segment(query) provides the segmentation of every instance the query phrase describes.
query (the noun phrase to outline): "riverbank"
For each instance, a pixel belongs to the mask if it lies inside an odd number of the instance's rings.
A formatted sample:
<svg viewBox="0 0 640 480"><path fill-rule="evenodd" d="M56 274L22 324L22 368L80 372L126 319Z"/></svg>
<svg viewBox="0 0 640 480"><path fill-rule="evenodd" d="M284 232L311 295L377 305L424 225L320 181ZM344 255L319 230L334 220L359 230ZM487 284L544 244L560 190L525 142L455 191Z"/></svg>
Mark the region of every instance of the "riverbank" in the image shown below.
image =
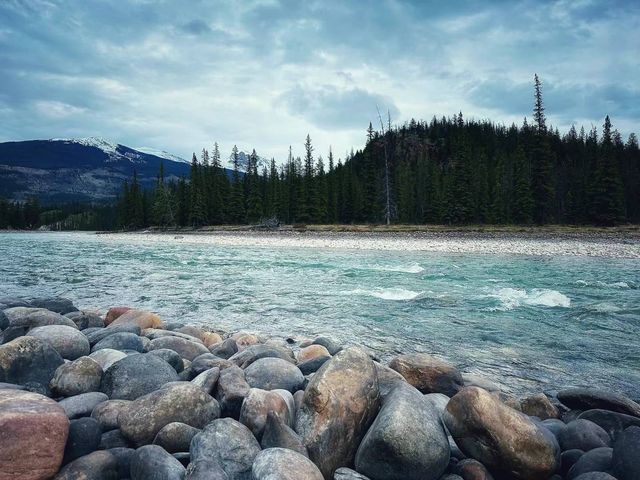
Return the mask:
<svg viewBox="0 0 640 480"><path fill-rule="evenodd" d="M622 394L596 388L567 388L517 398L501 390L500 380L464 374L453 360L427 354L400 354L383 363L364 347L344 347L329 337L266 337L252 332L209 329L128 307L111 307L105 315L80 309L63 298L0 298L0 427L0 470L10 478L69 480L79 478L112 478L188 480L212 479L381 480L406 479L446 480L503 478L533 480L549 478L583 480L582 475L592 471L590 479L636 479L640 473L640 405Z"/></svg>

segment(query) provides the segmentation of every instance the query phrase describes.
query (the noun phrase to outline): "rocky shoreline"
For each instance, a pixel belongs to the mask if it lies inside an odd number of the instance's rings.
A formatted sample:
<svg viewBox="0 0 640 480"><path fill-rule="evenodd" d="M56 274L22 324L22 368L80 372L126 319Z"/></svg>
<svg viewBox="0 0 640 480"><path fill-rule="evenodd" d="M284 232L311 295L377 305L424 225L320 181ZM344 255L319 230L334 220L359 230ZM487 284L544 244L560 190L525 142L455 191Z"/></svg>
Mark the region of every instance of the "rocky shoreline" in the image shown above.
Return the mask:
<svg viewBox="0 0 640 480"><path fill-rule="evenodd" d="M453 364L426 354L398 355L385 365L363 347L343 348L330 339L264 338L254 333L209 331L130 307L113 307L104 315L79 309L63 298L0 299L0 480L70 479L193 480L367 480L474 480L505 479L528 480L640 480L640 405L623 395L603 390L568 388L552 396L541 394L515 399L488 379L464 377Z"/></svg>

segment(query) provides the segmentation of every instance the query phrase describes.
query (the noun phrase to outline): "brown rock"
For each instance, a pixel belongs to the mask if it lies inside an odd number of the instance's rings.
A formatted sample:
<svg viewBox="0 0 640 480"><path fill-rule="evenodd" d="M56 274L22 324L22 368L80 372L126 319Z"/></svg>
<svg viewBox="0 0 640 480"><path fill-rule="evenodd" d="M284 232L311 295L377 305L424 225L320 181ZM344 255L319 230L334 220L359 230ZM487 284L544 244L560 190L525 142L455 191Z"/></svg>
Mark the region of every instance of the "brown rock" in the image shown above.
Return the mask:
<svg viewBox="0 0 640 480"><path fill-rule="evenodd" d="M140 310L129 309L118 317L108 325L108 328L117 325L138 325L141 329L154 328L163 328L164 325L159 316L151 312Z"/></svg>
<svg viewBox="0 0 640 480"><path fill-rule="evenodd" d="M205 345L205 346L209 347L220 343L224 340L223 339L221 335L215 332L205 332L201 340L202 340Z"/></svg>
<svg viewBox="0 0 640 480"><path fill-rule="evenodd" d="M209 354L209 349L202 344L179 337L171 336L166 336L152 340L147 347L148 351L152 351L158 349L167 349L172 350L179 354L181 357L191 361L203 354Z"/></svg>
<svg viewBox="0 0 640 480"><path fill-rule="evenodd" d="M245 348L251 345L255 345L261 343L257 335L243 332L240 332L231 337L235 340L239 352Z"/></svg>
<svg viewBox="0 0 640 480"><path fill-rule="evenodd" d="M422 353L402 355L395 358L390 362L389 367L398 372L413 386L423 393L442 393L448 396L454 396L464 385L462 377L457 368L450 364L433 356Z"/></svg>
<svg viewBox="0 0 640 480"><path fill-rule="evenodd" d="M69 421L64 411L55 401L38 394L16 390L0 390L0 478L14 480L35 480L51 478L59 469L62 461L69 428Z"/></svg>
<svg viewBox="0 0 640 480"><path fill-rule="evenodd" d="M350 348L342 351L325 364L313 377L306 389L296 419L296 431L301 437L308 451L310 459L319 467L325 478L329 478L338 467L352 466L357 448L376 415L380 404L377 375L374 363L364 350L357 348Z"/></svg>
<svg viewBox="0 0 640 480"><path fill-rule="evenodd" d="M300 363L320 357L331 356L328 350L324 346L320 345L313 344L300 350L297 357L298 362Z"/></svg>
<svg viewBox="0 0 640 480"><path fill-rule="evenodd" d="M108 311L106 315L104 323L106 327L107 326L128 311L133 309L130 307L121 306L117 307L111 307Z"/></svg>
<svg viewBox="0 0 640 480"><path fill-rule="evenodd" d="M560 413L557 407L550 402L546 395L541 393L533 396L526 397L520 400L521 411L530 416L535 416L543 420L551 418L560 418Z"/></svg>
<svg viewBox="0 0 640 480"><path fill-rule="evenodd" d="M252 387L243 402L240 413L239 421L250 429L256 438L260 440L265 427L268 413L272 412L284 422L288 424L290 413L287 404L282 396L276 392L272 391L263 390Z"/></svg>

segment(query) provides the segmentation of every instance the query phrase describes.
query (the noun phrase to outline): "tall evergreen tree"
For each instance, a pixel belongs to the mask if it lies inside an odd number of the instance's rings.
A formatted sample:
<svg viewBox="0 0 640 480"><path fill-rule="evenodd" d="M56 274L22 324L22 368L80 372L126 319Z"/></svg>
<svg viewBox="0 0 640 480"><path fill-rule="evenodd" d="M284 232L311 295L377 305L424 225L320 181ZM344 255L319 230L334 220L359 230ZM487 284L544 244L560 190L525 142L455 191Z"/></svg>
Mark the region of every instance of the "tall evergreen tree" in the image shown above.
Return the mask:
<svg viewBox="0 0 640 480"><path fill-rule="evenodd" d="M554 191L552 177L552 159L546 125L546 120L542 96L542 86L537 74L534 77L535 96L534 115L535 125L534 146L532 154L533 160L533 193L535 206L534 211L534 215L535 221L539 224L547 223L553 220Z"/></svg>

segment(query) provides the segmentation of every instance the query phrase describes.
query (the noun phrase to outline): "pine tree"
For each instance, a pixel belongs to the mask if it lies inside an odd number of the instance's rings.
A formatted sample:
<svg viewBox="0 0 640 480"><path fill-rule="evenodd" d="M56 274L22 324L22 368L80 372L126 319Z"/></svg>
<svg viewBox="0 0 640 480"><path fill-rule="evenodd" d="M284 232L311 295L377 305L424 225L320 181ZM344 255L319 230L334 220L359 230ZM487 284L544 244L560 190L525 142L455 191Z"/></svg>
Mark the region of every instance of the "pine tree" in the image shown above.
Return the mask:
<svg viewBox="0 0 640 480"><path fill-rule="evenodd" d="M247 218L250 223L255 222L262 218L263 214L262 207L262 201L259 188L259 181L257 168L258 158L255 148L249 157L248 166L246 174L248 187L247 190Z"/></svg>
<svg viewBox="0 0 640 480"><path fill-rule="evenodd" d="M233 167L233 171L231 185L231 196L229 204L229 219L232 223L239 224L245 222L244 193L243 183L240 178L239 168L240 168L238 147L234 145L231 156L231 160Z"/></svg>
<svg viewBox="0 0 640 480"><path fill-rule="evenodd" d="M515 152L515 158L513 162L514 168L514 182L512 208L512 217L514 222L520 224L528 224L532 222L533 218L533 210L534 204L531 189L531 179L529 166L524 151L520 145Z"/></svg>
<svg viewBox="0 0 640 480"><path fill-rule="evenodd" d="M193 153L190 174L190 183L189 188L190 194L189 223L194 227L198 227L206 224L207 222L205 196L203 185L201 167L198 163L195 153Z"/></svg>
<svg viewBox="0 0 640 480"><path fill-rule="evenodd" d="M535 221L539 224L547 223L553 220L554 189L552 179L552 161L546 125L542 96L541 83L536 73L534 77L535 87L535 102L534 109L535 131L533 150L532 154L533 160L533 179L534 213Z"/></svg>
<svg viewBox="0 0 640 480"><path fill-rule="evenodd" d="M604 124L599 156L592 185L592 201L591 210L592 220L599 225L613 225L622 219L622 208L621 182L614 154L610 119L607 114Z"/></svg>

